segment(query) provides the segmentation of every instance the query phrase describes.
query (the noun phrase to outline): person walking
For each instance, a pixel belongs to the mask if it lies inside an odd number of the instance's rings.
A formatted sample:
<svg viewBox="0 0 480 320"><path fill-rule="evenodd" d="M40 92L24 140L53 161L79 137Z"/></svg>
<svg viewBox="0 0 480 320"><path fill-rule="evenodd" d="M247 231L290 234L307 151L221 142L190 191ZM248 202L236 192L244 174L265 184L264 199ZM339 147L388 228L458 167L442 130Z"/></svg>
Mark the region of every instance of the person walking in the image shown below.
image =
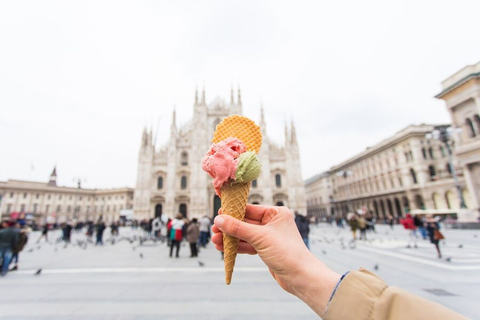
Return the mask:
<svg viewBox="0 0 480 320"><path fill-rule="evenodd" d="M359 227L359 223L356 215L354 214L353 213L349 221L350 226L353 238L353 241L357 240L357 231Z"/></svg>
<svg viewBox="0 0 480 320"><path fill-rule="evenodd" d="M422 215L415 215L414 218L414 222L415 226L420 233L423 239L426 240L427 238L427 232L424 226L424 219L420 216Z"/></svg>
<svg viewBox="0 0 480 320"><path fill-rule="evenodd" d="M401 223L408 232L409 238L407 246L407 248L411 248L411 243L413 242L415 248L418 248L416 239L416 237L417 239L415 222L411 214L407 214L405 219L401 219Z"/></svg>
<svg viewBox="0 0 480 320"><path fill-rule="evenodd" d="M39 243L40 242L42 238L46 238L45 239L47 242L48 244L48 238L49 224L47 223L45 223L42 228L42 232L40 237L38 238L37 243Z"/></svg>
<svg viewBox="0 0 480 320"><path fill-rule="evenodd" d="M15 249L19 240L19 232L15 228L15 221L9 221L6 228L0 230L0 254L2 261L2 266L0 274L1 276L5 276L8 271L9 265L12 258L13 252Z"/></svg>
<svg viewBox="0 0 480 320"><path fill-rule="evenodd" d="M171 226L170 237L171 242L170 251L170 257L172 257L174 247L176 247L176 258L180 257L179 256L180 244L183 238L183 228L184 230L185 223L183 219L183 215L180 213L178 213L175 218L176 219L172 220Z"/></svg>
<svg viewBox="0 0 480 320"><path fill-rule="evenodd" d="M98 225L97 223L96 238L96 245L103 245L103 234L106 228L105 224L103 221L99 221Z"/></svg>
<svg viewBox="0 0 480 320"><path fill-rule="evenodd" d="M190 257L197 257L198 255L197 243L199 239L200 232L199 229L198 220L195 218L193 218L186 228L186 238L190 245L191 254Z"/></svg>
<svg viewBox="0 0 480 320"><path fill-rule="evenodd" d="M156 217L152 222L152 229L154 238L157 239L160 237L160 233L162 226L162 220L159 218L161 217Z"/></svg>
<svg viewBox="0 0 480 320"><path fill-rule="evenodd" d="M359 212L358 215L358 227L360 230L360 240L367 240L366 235L367 226L367 222L366 220L363 212Z"/></svg>
<svg viewBox="0 0 480 320"><path fill-rule="evenodd" d="M13 271L18 270L19 253L22 251L28 241L28 236L30 232L30 228L26 225L21 226L17 223L18 230L19 232L19 239L17 243L17 244L12 252L13 254L10 263L14 263L14 266L8 271Z"/></svg>
<svg viewBox="0 0 480 320"><path fill-rule="evenodd" d="M442 258L441 251L440 252L439 241L443 239L445 239L444 238L443 234L439 231L440 227L439 225L432 216L428 216L426 220L427 225L426 227L430 240L431 243L435 245L438 254L438 258Z"/></svg>
<svg viewBox="0 0 480 320"><path fill-rule="evenodd" d="M376 233L375 226L376 220L374 216L373 215L372 211L371 211L367 213L365 218L367 225L367 230L369 230L373 232L374 233Z"/></svg>
<svg viewBox="0 0 480 320"><path fill-rule="evenodd" d="M205 248L208 242L208 238L210 229L211 222L209 218L205 215L200 221L200 228L199 226L200 234L200 243L201 247Z"/></svg>
<svg viewBox="0 0 480 320"><path fill-rule="evenodd" d="M310 249L309 244L309 231L310 233L309 223L308 219L305 216L301 215L297 212L295 212L295 222L302 238L304 242L308 249Z"/></svg>

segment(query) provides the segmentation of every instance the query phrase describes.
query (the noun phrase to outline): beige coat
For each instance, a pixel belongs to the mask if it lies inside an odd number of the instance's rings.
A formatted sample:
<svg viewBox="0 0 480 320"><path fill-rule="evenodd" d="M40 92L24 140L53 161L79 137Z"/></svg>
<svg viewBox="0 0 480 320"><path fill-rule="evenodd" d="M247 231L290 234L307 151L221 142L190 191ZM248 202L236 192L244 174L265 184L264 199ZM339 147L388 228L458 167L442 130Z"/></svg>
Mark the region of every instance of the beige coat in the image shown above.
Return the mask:
<svg viewBox="0 0 480 320"><path fill-rule="evenodd" d="M350 271L340 283L332 299L328 304L324 318L324 320L412 320L428 319L439 320L468 319L462 316L443 306L411 294L396 287L389 287L379 278L374 274L364 269L357 271Z"/></svg>

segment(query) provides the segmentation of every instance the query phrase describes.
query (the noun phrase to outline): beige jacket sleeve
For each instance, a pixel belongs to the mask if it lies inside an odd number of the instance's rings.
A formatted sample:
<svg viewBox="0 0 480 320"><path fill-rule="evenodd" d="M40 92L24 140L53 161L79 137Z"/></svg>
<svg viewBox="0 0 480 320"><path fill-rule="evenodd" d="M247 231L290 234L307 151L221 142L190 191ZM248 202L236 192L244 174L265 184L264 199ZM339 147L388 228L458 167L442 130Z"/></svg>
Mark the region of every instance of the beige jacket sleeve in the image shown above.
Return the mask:
<svg viewBox="0 0 480 320"><path fill-rule="evenodd" d="M374 274L364 269L357 271L350 271L340 283L332 299L328 304L324 318L324 320L398 320L433 319L437 320L468 319L443 306L419 297L398 288L389 286Z"/></svg>

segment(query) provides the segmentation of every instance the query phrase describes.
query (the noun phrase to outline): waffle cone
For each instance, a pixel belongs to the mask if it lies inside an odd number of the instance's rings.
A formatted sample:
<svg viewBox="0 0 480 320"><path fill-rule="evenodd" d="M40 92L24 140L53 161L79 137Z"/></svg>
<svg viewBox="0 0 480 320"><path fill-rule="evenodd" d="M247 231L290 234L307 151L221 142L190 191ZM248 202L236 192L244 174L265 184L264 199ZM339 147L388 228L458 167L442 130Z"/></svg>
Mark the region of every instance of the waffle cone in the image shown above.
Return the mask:
<svg viewBox="0 0 480 320"><path fill-rule="evenodd" d="M232 185L226 184L221 189L221 198L222 214L226 214L235 218L243 221L244 219L247 201L250 188L250 183L241 183ZM239 240L238 238L230 236L223 234L224 257L225 275L226 285L230 284L236 259Z"/></svg>
<svg viewBox="0 0 480 320"><path fill-rule="evenodd" d="M259 152L262 142L262 135L260 127L256 125L253 121L248 118L241 116L237 115L233 115L226 118L221 122L217 125L212 140L213 143L217 143L231 137L237 138L243 142L248 150L251 151Z"/></svg>

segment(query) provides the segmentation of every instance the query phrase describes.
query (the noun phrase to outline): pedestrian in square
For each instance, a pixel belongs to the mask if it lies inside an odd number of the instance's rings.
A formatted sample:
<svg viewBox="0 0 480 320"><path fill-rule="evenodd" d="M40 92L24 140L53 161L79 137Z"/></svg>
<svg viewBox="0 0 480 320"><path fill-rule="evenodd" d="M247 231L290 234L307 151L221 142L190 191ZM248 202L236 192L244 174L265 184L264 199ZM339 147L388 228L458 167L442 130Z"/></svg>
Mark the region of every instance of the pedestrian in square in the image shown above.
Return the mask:
<svg viewBox="0 0 480 320"><path fill-rule="evenodd" d="M31 231L31 229L26 225L21 226L17 223L16 227L19 233L19 239L13 251L12 260L11 258L10 264L14 262L14 266L8 271L13 271L18 270L19 253L22 251L28 241L28 236Z"/></svg>
<svg viewBox="0 0 480 320"><path fill-rule="evenodd" d="M14 251L18 243L19 239L19 234L18 230L16 230L14 221L9 221L6 228L0 230L0 254L2 261L2 266L0 275L5 276L7 272L13 255L13 251Z"/></svg>
<svg viewBox="0 0 480 320"><path fill-rule="evenodd" d="M183 215L180 213L178 213L175 218L176 219L172 220L171 226L170 237L171 242L170 251L170 257L172 257L174 246L176 249L176 258L180 257L179 256L180 244L183 239L183 231L185 224L184 220L183 219Z"/></svg>
<svg viewBox="0 0 480 320"><path fill-rule="evenodd" d="M197 243L199 238L200 233L199 229L198 220L194 217L188 224L187 228L186 229L186 238L190 245L190 249L191 253L190 257L197 257L198 255Z"/></svg>
<svg viewBox="0 0 480 320"><path fill-rule="evenodd" d="M400 220L401 223L408 232L409 239L407 244L407 248L411 248L411 243L413 242L415 248L418 248L416 239L417 237L416 232L416 228L415 224L414 219L411 215L412 214L407 214L405 219Z"/></svg>
<svg viewBox="0 0 480 320"><path fill-rule="evenodd" d="M427 224L426 228L430 239L430 242L435 245L438 254L438 258L442 258L442 257L439 245L439 241L443 239L445 239L444 238L443 234L439 231L440 227L437 221L436 222L432 215L428 216L426 220Z"/></svg>
<svg viewBox="0 0 480 320"><path fill-rule="evenodd" d="M200 226L199 231L200 229L200 244L202 247L206 247L208 240L211 223L210 219L205 215L200 221Z"/></svg>
<svg viewBox="0 0 480 320"><path fill-rule="evenodd" d="M96 236L96 245L103 245L103 234L106 228L105 224L103 221L99 221L97 225Z"/></svg>

